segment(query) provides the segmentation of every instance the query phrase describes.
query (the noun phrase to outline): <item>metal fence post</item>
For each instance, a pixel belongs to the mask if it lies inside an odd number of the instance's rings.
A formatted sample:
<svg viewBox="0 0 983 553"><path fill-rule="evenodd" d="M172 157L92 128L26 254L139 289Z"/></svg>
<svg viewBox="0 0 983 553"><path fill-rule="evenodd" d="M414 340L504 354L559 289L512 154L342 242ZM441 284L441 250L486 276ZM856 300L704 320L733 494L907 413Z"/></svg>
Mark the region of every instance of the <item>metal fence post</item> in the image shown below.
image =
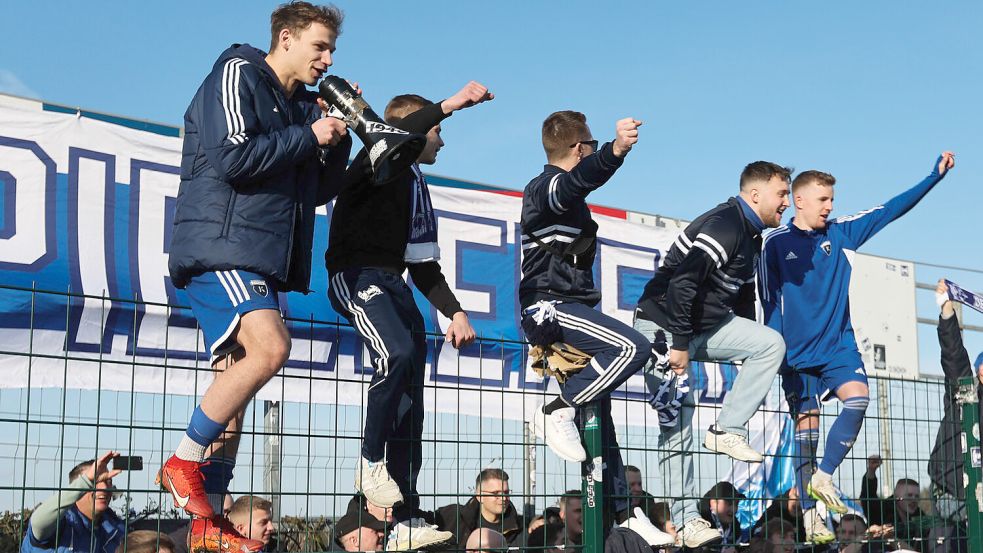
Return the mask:
<svg viewBox="0 0 983 553"><path fill-rule="evenodd" d="M983 551L983 494L983 483L981 477L983 462L981 458L979 408L977 392L973 376L959 379L957 399L960 405L962 424L961 444L964 458L963 469L964 473L966 510L968 522L968 551Z"/></svg>
<svg viewBox="0 0 983 553"><path fill-rule="evenodd" d="M604 553L604 503L602 477L603 458L602 449L602 436L598 403L590 403L582 408L581 415L583 439L585 444L588 458L583 464L582 468L583 484L583 532L582 543L584 553Z"/></svg>

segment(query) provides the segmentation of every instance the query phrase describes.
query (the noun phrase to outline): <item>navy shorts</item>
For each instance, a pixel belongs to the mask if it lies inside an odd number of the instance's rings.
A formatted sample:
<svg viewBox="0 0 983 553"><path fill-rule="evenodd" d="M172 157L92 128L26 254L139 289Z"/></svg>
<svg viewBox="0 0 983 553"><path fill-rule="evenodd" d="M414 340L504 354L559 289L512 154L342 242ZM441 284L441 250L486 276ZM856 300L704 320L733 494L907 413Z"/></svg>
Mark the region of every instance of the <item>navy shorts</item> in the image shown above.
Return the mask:
<svg viewBox="0 0 983 553"><path fill-rule="evenodd" d="M787 369L782 371L782 386L794 418L800 412L818 410L821 402L832 398L839 387L849 382L860 382L869 386L865 368L861 358L858 353L856 356L847 356L842 359L823 366L806 368Z"/></svg>
<svg viewBox="0 0 983 553"><path fill-rule="evenodd" d="M278 294L263 276L242 270L226 270L205 273L192 278L185 290L189 297L192 311L197 320L205 338L205 344L214 360L239 348L239 344L231 338L233 333L237 329L241 316L251 311L262 309L274 309L279 311Z"/></svg>

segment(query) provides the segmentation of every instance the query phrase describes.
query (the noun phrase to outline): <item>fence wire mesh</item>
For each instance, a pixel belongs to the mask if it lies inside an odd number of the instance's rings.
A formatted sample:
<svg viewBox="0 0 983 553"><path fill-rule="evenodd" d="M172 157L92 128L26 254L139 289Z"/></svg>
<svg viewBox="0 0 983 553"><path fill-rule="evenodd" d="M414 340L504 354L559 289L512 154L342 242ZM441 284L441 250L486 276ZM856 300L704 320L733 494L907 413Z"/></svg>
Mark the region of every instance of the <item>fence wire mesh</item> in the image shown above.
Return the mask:
<svg viewBox="0 0 983 553"><path fill-rule="evenodd" d="M68 485L68 473L76 464L110 450L143 458L143 470L126 471L114 479L116 497L111 507L130 527L175 532L187 521L155 483L156 471L174 451L212 371L205 354L182 360L169 356L166 335L157 362L133 353L125 357L70 346L79 308L99 306L102 326L112 317L136 319L151 311L169 316L185 311L179 307L2 286L0 293L21 300L31 333L27 343L0 342L0 362L12 368L0 386L0 512L6 512L0 531L0 551L19 550L32 508ZM864 519L864 529L850 537L841 521L836 542L820 547L804 543L800 513L789 499L795 452L788 447L773 447L767 474L705 450L694 450L697 486L702 494L724 479L763 491L729 508L722 503L696 496L711 522L722 527L738 524L743 527L715 549L766 551L882 551L905 547L920 551L975 551L966 540L966 509L954 517L937 506L928 467L945 409L953 409L954 386L940 379L902 380L871 378L871 402L860 438L834 477L849 506ZM477 493L475 479L484 468L502 469L509 475L508 494L519 524L510 537L509 548L525 550L581 549L590 540L580 535L583 516L582 467L561 460L532 436L526 423L533 406L554 390L535 382L518 390L500 384L521 379L501 360L524 345L483 337L470 350L478 366L442 367L443 378L426 378L424 398L427 403L419 481L422 510L432 513L451 504L465 506ZM276 530L271 549L291 551L343 549L333 533L333 522L343 515L353 495L354 472L359 456L368 373L345 378L340 371L319 369L323 360L311 341L305 352L294 346L292 369L276 377L265 395L248 405L231 490L232 497L257 496L272 500ZM637 389L627 385L612 398L623 463L639 469L629 474L630 499L644 506L666 531L687 521L666 520L666 504L677 498L680 482L659 477L658 419ZM734 366L693 364L694 390L700 401L695 438L699 444L735 372ZM778 381L751 425L784 446L791 437L791 423ZM343 321L290 321L293 336L340 335L348 328ZM35 326L35 309L41 303L62 306L64 317L59 328ZM823 408L820 430L824 437L841 407L834 401ZM978 437L978 425L957 415L948 432L965 436L963 424ZM894 482L915 481L914 497L898 502ZM941 462L956 465L966 450L964 437L962 447L943 452ZM430 335L429 372L442 334ZM535 544L529 541L530 529L546 521ZM588 536L606 529L597 523L581 530ZM966 465L979 471L979 447ZM884 464L871 472L870 457L878 455ZM122 344L134 336L114 336Z"/></svg>

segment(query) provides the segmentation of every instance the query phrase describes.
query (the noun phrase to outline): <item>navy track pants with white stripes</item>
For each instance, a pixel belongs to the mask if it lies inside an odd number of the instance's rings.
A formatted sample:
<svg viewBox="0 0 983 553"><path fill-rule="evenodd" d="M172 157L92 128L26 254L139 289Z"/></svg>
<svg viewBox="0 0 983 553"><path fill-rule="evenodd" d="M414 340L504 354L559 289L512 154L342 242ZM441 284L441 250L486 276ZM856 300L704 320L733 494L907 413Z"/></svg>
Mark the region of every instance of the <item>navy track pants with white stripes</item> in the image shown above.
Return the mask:
<svg viewBox="0 0 983 553"><path fill-rule="evenodd" d="M331 275L328 295L334 309L348 319L368 347L371 362L375 370L368 391L361 455L371 462L386 459L388 469L404 497L403 509L414 511L420 505L416 485L422 460L422 438L424 420L423 389L427 348L424 321L409 287L401 275L375 268L359 268Z"/></svg>
<svg viewBox="0 0 983 553"><path fill-rule="evenodd" d="M591 402L597 402L604 449L604 474L603 478L605 493L615 498L613 512L627 510L627 486L623 463L611 414L610 393L643 368L651 355L651 344L643 335L631 327L584 304L571 302L556 304L557 320L562 329L563 341L593 356L591 362L580 371L569 378L560 388L565 402L578 407ZM578 424L580 415L578 408Z"/></svg>
<svg viewBox="0 0 983 553"><path fill-rule="evenodd" d="M566 381L562 388L562 394L567 403L577 406L603 398L643 368L651 354L651 345L643 335L631 327L584 304L571 302L556 304L557 320L562 329L563 341L593 356L589 364Z"/></svg>

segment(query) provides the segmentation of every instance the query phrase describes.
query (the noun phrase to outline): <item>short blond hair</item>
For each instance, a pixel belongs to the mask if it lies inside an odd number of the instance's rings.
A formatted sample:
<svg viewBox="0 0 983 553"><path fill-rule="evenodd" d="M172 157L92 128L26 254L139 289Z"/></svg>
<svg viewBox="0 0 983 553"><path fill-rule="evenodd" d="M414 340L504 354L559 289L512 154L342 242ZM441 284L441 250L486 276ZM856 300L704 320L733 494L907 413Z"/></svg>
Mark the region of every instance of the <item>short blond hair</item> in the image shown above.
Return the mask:
<svg viewBox="0 0 983 553"><path fill-rule="evenodd" d="M589 131L586 121L586 117L583 113L568 110L551 113L542 124L542 142L549 161L561 159L569 147L582 139Z"/></svg>
<svg viewBox="0 0 983 553"><path fill-rule="evenodd" d="M240 497L234 501L228 515L229 519L241 517L248 520L254 510L262 510L272 514L272 502L263 498L256 496L247 495Z"/></svg>
<svg viewBox="0 0 983 553"><path fill-rule="evenodd" d="M803 186L814 183L824 186L834 186L837 180L830 174L816 170L808 170L799 173L791 183L792 192L794 193Z"/></svg>
<svg viewBox="0 0 983 553"><path fill-rule="evenodd" d="M124 543L121 543L116 550L116 553L157 553L164 550L165 548L171 552L175 551L175 543L168 535L151 530L137 530L129 532Z"/></svg>
<svg viewBox="0 0 983 553"><path fill-rule="evenodd" d="M295 37L315 23L320 23L334 32L336 36L340 35L344 16L343 12L337 7L332 4L324 5L315 5L305 1L295 1L280 5L271 13L271 37L270 54L277 49L279 33L285 28Z"/></svg>

